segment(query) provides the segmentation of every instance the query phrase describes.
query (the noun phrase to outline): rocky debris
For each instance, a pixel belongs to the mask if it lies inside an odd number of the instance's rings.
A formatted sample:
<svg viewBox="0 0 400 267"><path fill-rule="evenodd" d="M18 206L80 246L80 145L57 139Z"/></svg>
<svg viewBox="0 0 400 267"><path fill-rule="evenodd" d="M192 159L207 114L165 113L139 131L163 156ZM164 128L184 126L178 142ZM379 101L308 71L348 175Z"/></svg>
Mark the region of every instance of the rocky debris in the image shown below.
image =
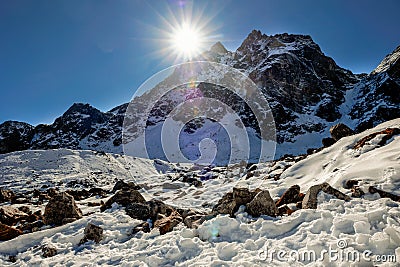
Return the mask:
<svg viewBox="0 0 400 267"><path fill-rule="evenodd" d="M9 202L11 202L15 197L15 195L13 191L12 190L4 189L0 189L0 203Z"/></svg>
<svg viewBox="0 0 400 267"><path fill-rule="evenodd" d="M234 187L233 190L233 198L238 209L240 207L238 206L244 205L250 202L255 196L259 191L255 192L250 191L248 188L236 187Z"/></svg>
<svg viewBox="0 0 400 267"><path fill-rule="evenodd" d="M344 137L354 135L355 133L353 130L346 125L342 123L340 123L335 125L330 128L330 133L332 137L335 141L337 141Z"/></svg>
<svg viewBox="0 0 400 267"><path fill-rule="evenodd" d="M382 131L376 132L364 137L356 143L353 147L353 149L359 149L363 147L366 143L374 138L378 135L383 134L385 135L378 144L378 146L382 146L386 144L386 142L390 139L395 135L399 135L400 133L400 129L398 128L388 128Z"/></svg>
<svg viewBox="0 0 400 267"><path fill-rule="evenodd" d="M358 185L359 181L357 180L350 179L346 181L343 186L346 189L352 189L353 187Z"/></svg>
<svg viewBox="0 0 400 267"><path fill-rule="evenodd" d="M29 216L27 213L23 212L16 208L11 206L3 206L1 207L0 208L0 223L2 223L7 225L12 226L18 222L22 220L24 220L28 218Z"/></svg>
<svg viewBox="0 0 400 267"><path fill-rule="evenodd" d="M300 194L300 186L298 185L294 185L292 186L284 192L280 199L276 202L276 206L278 207L283 205L286 204L294 203L298 202L302 200L302 196L305 196Z"/></svg>
<svg viewBox="0 0 400 267"><path fill-rule="evenodd" d="M115 184L112 190L113 194L114 193L119 190L124 189L128 190L129 189L140 190L141 188L141 187L132 182L129 182L127 183L122 180L118 180Z"/></svg>
<svg viewBox="0 0 400 267"><path fill-rule="evenodd" d="M137 190L133 189L124 189L117 191L112 197L105 202L106 203L99 208L102 212L111 207L113 203L116 203L125 207L129 204L134 203L145 203L146 201L144 198Z"/></svg>
<svg viewBox="0 0 400 267"><path fill-rule="evenodd" d="M131 203L127 205L125 209L126 214L135 219L144 220L150 219L151 215L150 205L142 203Z"/></svg>
<svg viewBox="0 0 400 267"><path fill-rule="evenodd" d="M191 173L185 174L182 175L182 182L188 183L196 187L202 187L202 183L199 179L195 178L198 177L192 171Z"/></svg>
<svg viewBox="0 0 400 267"><path fill-rule="evenodd" d="M322 143L323 147L329 147L336 143L335 139L334 139L330 137L327 137L322 139Z"/></svg>
<svg viewBox="0 0 400 267"><path fill-rule="evenodd" d="M47 258L55 256L57 253L57 248L51 245L47 244L46 244L41 247L42 252L42 256L45 258Z"/></svg>
<svg viewBox="0 0 400 267"><path fill-rule="evenodd" d="M317 185L310 187L303 199L302 204L302 208L305 209L316 209L318 203L317 198L320 191L322 191L335 197L342 200L349 201L350 197L344 194L338 190L332 187L326 182L325 183Z"/></svg>
<svg viewBox="0 0 400 267"><path fill-rule="evenodd" d="M213 214L230 214L232 217L237 210L238 210L241 205L245 205L251 201L261 190L257 189L253 191L251 191L247 188L240 188L235 187L232 191L225 194L212 209Z"/></svg>
<svg viewBox="0 0 400 267"><path fill-rule="evenodd" d="M154 228L158 228L160 232L161 236L162 235L173 230L173 228L181 222L182 222L182 218L178 212L174 210L168 217L164 217L155 221L154 224Z"/></svg>
<svg viewBox="0 0 400 267"><path fill-rule="evenodd" d="M279 207L278 210L278 216L289 215L290 215L295 211L291 209L286 205Z"/></svg>
<svg viewBox="0 0 400 267"><path fill-rule="evenodd" d="M392 193L381 190L373 186L370 186L368 190L369 192L369 193L373 194L377 193L379 194L381 198L389 198L394 201L399 202L400 202L400 196L396 195Z"/></svg>
<svg viewBox="0 0 400 267"><path fill-rule="evenodd" d="M106 197L108 193L109 192L101 188L94 187L89 190L84 189L82 190L67 190L66 192L74 197L74 199L78 201L86 199L90 197L95 196Z"/></svg>
<svg viewBox="0 0 400 267"><path fill-rule="evenodd" d="M84 236L80 241L79 243L80 245L92 240L96 243L99 243L103 238L103 229L100 227L91 223L88 223L84 230Z"/></svg>
<svg viewBox="0 0 400 267"><path fill-rule="evenodd" d="M352 194L351 196L356 198L360 198L364 195L365 195L364 191L357 186L353 186L355 187L351 188Z"/></svg>
<svg viewBox="0 0 400 267"><path fill-rule="evenodd" d="M44 222L47 224L62 225L69 221L82 218L82 211L78 207L75 202L74 198L70 195L64 192L57 194L52 198L49 201L45 208L44 217Z"/></svg>
<svg viewBox="0 0 400 267"><path fill-rule="evenodd" d="M5 241L10 240L22 234L22 231L19 230L5 224L1 223L0 224L0 241Z"/></svg>
<svg viewBox="0 0 400 267"><path fill-rule="evenodd" d="M253 200L246 205L246 210L250 215L254 217L258 217L261 215L266 215L275 217L278 213L277 207L276 207L275 203L271 197L268 190L261 190L253 199Z"/></svg>
<svg viewBox="0 0 400 267"><path fill-rule="evenodd" d="M161 215L169 217L175 210L174 208L169 205L166 204L161 201L156 199L152 199L145 204L148 204L150 207L150 218L153 222L157 220L160 216Z"/></svg>

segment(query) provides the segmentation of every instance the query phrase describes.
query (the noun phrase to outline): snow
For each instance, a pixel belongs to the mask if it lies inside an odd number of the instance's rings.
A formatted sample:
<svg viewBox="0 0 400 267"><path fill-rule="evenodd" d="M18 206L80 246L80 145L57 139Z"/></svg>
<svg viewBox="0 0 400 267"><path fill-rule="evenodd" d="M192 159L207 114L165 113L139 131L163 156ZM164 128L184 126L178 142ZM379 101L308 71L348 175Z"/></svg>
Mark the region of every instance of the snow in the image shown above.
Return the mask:
<svg viewBox="0 0 400 267"><path fill-rule="evenodd" d="M14 266L116 266L273 266L302 265L319 266L396 266L394 262L373 262L363 258L363 252L371 253L375 259L381 255L400 258L400 212L399 203L367 193L370 185L400 195L400 160L398 151L400 136L396 136L380 147L376 145L382 136L378 136L360 150L353 150L354 144L364 136L391 127L400 127L400 118L382 124L371 130L342 139L334 145L297 162L285 160L258 164L257 175L245 180L244 166L238 164L230 166L228 170L219 173L217 178L203 182L203 187L197 188L173 179L178 166L164 162L88 151L60 150L14 152L0 156L0 185L17 191L37 187L56 181L66 182L72 179L97 179L96 186L111 188L116 177L147 185L146 190L140 190L146 199L157 197L174 205L206 211L225 193L238 183L269 190L275 200L291 185L298 184L304 194L311 185L328 182L334 187L350 196L350 191L342 188L347 179L360 179L360 186L366 193L365 198L352 198L348 203L321 192L318 196L318 206L316 210L307 209L295 211L291 216L251 218L241 206L234 219L226 215L220 215L203 223L198 229L189 229L180 223L172 232L162 235L156 230L130 236L131 229L140 222L127 216L122 208L116 205L101 214L96 207L85 206L85 200L77 202L84 213L95 212L67 225L20 236L12 240L0 243L0 266L11 266L7 255L16 255L17 261ZM98 244L91 242L82 245L78 244L83 235L84 228L89 221L104 228L105 238ZM360 262L342 259L333 260L326 255L322 261L318 258L326 250L335 250L348 253L353 252L360 254ZM49 258L42 258L40 246L44 244L50 244L56 247L58 252L56 256ZM318 259L295 260L287 255L297 256L314 252ZM264 179L271 173L280 170L282 174L280 180ZM280 250L286 253L282 258L271 252ZM188 170L192 165L181 164L180 168Z"/></svg>

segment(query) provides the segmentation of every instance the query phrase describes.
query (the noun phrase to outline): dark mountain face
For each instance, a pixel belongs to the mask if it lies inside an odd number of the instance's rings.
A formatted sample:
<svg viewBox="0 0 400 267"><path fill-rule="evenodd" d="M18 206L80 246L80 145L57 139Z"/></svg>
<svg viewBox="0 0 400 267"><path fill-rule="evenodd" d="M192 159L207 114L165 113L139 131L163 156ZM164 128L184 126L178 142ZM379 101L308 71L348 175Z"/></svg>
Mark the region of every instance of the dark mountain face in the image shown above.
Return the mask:
<svg viewBox="0 0 400 267"><path fill-rule="evenodd" d="M199 60L207 60L225 64L240 70L253 80L268 100L276 123L278 147L277 155L304 153L309 147L320 147L322 138L329 136L329 127L341 121L358 131L372 127L384 121L400 117L400 47L387 56L377 68L368 75L357 75L338 66L333 59L325 55L311 37L306 35L278 34L270 37L258 31L252 31L235 52L228 51L221 43L217 43L201 56ZM58 148L89 149L117 153L122 153L121 132L125 113L128 104L124 104L106 112L102 112L87 104L74 104L51 125L39 125L35 127L19 122L6 122L0 125L0 154L17 150ZM176 98L166 95L152 110L152 117L147 120L147 125L157 125L177 103L171 100ZM202 83L199 87L203 94L233 102L227 104L239 111L241 118L253 117L245 106L241 107L240 101L234 101L234 97L224 97L222 90L217 94ZM145 94L137 105L147 105ZM199 123L189 129L194 132L203 125ZM252 119L245 125L257 131L256 126L252 125Z"/></svg>

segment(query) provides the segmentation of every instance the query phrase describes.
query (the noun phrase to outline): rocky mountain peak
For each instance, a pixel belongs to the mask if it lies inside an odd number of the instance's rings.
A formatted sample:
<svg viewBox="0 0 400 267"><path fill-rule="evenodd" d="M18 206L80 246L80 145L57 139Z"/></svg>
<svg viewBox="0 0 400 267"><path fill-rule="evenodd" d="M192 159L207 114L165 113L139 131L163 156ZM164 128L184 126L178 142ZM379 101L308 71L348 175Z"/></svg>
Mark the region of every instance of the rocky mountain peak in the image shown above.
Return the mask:
<svg viewBox="0 0 400 267"><path fill-rule="evenodd" d="M215 44L211 46L210 51L211 52L219 54L226 54L228 51L221 42L219 42L215 43Z"/></svg>
<svg viewBox="0 0 400 267"><path fill-rule="evenodd" d="M384 58L381 62L376 69L371 72L372 75L384 72L388 72L392 77L396 78L400 78L400 46L398 46L395 50Z"/></svg>

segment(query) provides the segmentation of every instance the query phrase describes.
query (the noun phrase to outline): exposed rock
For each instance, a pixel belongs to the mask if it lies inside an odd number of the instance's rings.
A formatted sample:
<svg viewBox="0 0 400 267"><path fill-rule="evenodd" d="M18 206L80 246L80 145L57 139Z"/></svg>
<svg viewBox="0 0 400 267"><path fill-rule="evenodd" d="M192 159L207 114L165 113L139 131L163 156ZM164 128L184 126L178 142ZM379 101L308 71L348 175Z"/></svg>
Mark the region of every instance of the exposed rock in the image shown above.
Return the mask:
<svg viewBox="0 0 400 267"><path fill-rule="evenodd" d="M358 180L348 179L350 180L348 180L345 182L343 187L346 189L352 189L354 186L358 185Z"/></svg>
<svg viewBox="0 0 400 267"><path fill-rule="evenodd" d="M0 223L0 241L5 241L10 240L22 234L22 231L19 230L7 225Z"/></svg>
<svg viewBox="0 0 400 267"><path fill-rule="evenodd" d="M389 198L394 201L399 202L400 202L400 196L394 194L389 192L384 191L374 187L375 186L370 186L369 188L369 192L372 194L378 193L379 194L381 198Z"/></svg>
<svg viewBox="0 0 400 267"><path fill-rule="evenodd" d="M298 185L294 185L292 186L284 192L280 199L276 202L276 206L278 207L283 205L286 204L295 203L301 200L300 197L300 186Z"/></svg>
<svg viewBox="0 0 400 267"><path fill-rule="evenodd" d="M127 205L125 209L126 214L135 219L146 220L150 218L151 216L151 214L150 205L141 203L131 203Z"/></svg>
<svg viewBox="0 0 400 267"><path fill-rule="evenodd" d="M337 141L344 137L352 135L356 134L355 133L353 130L346 125L342 123L340 123L331 127L330 130L331 135L334 140Z"/></svg>
<svg viewBox="0 0 400 267"><path fill-rule="evenodd" d="M57 254L57 250L56 247L55 247L51 245L46 244L41 247L42 252L42 256L45 258L52 257L56 255Z"/></svg>
<svg viewBox="0 0 400 267"><path fill-rule="evenodd" d="M0 203L7 202L11 202L15 197L15 195L13 191L12 190L4 189L0 189Z"/></svg>
<svg viewBox="0 0 400 267"><path fill-rule="evenodd" d="M355 187L351 188L352 194L351 196L353 197L360 198L365 194L364 191L357 186L353 186Z"/></svg>
<svg viewBox="0 0 400 267"><path fill-rule="evenodd" d="M148 222L144 222L136 226L132 229L131 235L133 235L141 231L147 233L151 232L150 231L150 226Z"/></svg>
<svg viewBox="0 0 400 267"><path fill-rule="evenodd" d="M322 143L323 147L329 147L336 143L336 142L333 138L329 137L324 138L322 139Z"/></svg>
<svg viewBox="0 0 400 267"><path fill-rule="evenodd" d="M10 226L11 226L18 222L19 221L26 219L29 215L25 213L14 207L10 206L3 206L1 207L0 208L0 223L6 224Z"/></svg>
<svg viewBox="0 0 400 267"><path fill-rule="evenodd" d="M232 217L235 212L236 204L236 202L234 201L233 194L234 193L229 192L223 196L213 208L212 210L214 213L221 214L230 214Z"/></svg>
<svg viewBox="0 0 400 267"><path fill-rule="evenodd" d="M254 217L258 217L261 215L276 216L278 213L277 207L276 207L275 203L271 197L268 190L263 190L257 194L253 199L253 200L246 205L246 210L250 215Z"/></svg>
<svg viewBox="0 0 400 267"><path fill-rule="evenodd" d="M89 240L93 240L95 243L99 243L103 238L103 229L100 227L91 223L87 223L89 224L85 227L84 233L84 237L80 240L79 244L83 244L89 241Z"/></svg>
<svg viewBox="0 0 400 267"><path fill-rule="evenodd" d="M61 225L65 223L64 219L71 218L78 219L82 218L82 211L78 207L75 202L74 198L70 195L64 192L57 194L49 201L45 208L44 217L44 222L47 224Z"/></svg>
<svg viewBox="0 0 400 267"><path fill-rule="evenodd" d="M278 210L278 216L289 215L291 215L294 211L291 209L286 205L279 207Z"/></svg>
<svg viewBox="0 0 400 267"><path fill-rule="evenodd" d="M398 128L388 128L382 131L376 132L364 137L356 143L353 147L353 149L359 149L363 147L366 143L374 138L378 135L383 134L385 135L377 145L380 146L381 146L385 145L387 141L395 135L399 135L400 133L400 129Z"/></svg>
<svg viewBox="0 0 400 267"><path fill-rule="evenodd" d="M305 209L316 209L318 204L317 199L318 194L322 189L323 186L321 184L319 185L315 185L309 188L302 202L302 208Z"/></svg>
<svg viewBox="0 0 400 267"><path fill-rule="evenodd" d="M105 211L107 209L111 208L112 204L116 203L125 207L129 204L134 203L144 203L146 202L144 198L137 190L131 189L123 189L118 191L117 191L115 195L114 195L108 200L105 203L100 209L101 211Z"/></svg>
<svg viewBox="0 0 400 267"><path fill-rule="evenodd" d="M129 189L140 190L141 188L141 187L132 182L129 182L127 183L122 180L118 180L115 184L112 190L112 192L115 192L122 189Z"/></svg>
<svg viewBox="0 0 400 267"><path fill-rule="evenodd" d="M322 186L322 191L326 193L334 196L339 199L347 201L349 201L351 198L338 190L332 187L327 183L323 183Z"/></svg>
<svg viewBox="0 0 400 267"><path fill-rule="evenodd" d="M174 208L169 205L166 204L161 201L156 199L149 200L146 204L150 206L150 217L152 221L156 221L160 214L165 216L167 217L171 215L175 210Z"/></svg>
<svg viewBox="0 0 400 267"><path fill-rule="evenodd" d="M253 193L255 192L249 192L251 191L247 188L242 188L234 187L233 190L233 199L238 209L240 205L244 205L248 203L253 199L256 194Z"/></svg>
<svg viewBox="0 0 400 267"><path fill-rule="evenodd" d="M161 236L162 235L173 230L173 228L181 222L182 222L182 219L178 212L174 211L167 217L154 221L154 228L158 228L160 232Z"/></svg>

